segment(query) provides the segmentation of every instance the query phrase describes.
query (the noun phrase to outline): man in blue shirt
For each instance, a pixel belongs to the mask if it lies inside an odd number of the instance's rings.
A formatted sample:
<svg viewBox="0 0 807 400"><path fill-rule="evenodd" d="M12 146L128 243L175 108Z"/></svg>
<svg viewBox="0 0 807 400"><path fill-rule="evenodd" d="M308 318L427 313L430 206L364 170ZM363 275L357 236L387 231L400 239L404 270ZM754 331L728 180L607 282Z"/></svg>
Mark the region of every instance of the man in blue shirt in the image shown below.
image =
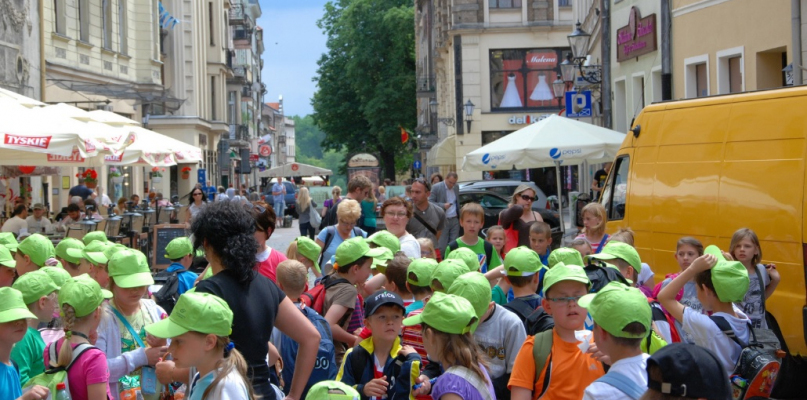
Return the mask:
<svg viewBox="0 0 807 400"><path fill-rule="evenodd" d="M194 273L187 270L191 265L193 260L193 249L190 240L186 237L180 237L172 240L166 247L166 252L165 257L173 262L166 271L170 273L176 272L178 280L178 294L180 295L194 287L194 283L198 276Z"/></svg>
<svg viewBox="0 0 807 400"><path fill-rule="evenodd" d="M284 215L286 190L285 186L282 181L284 179L278 175L277 179L277 183L274 184L272 188L273 202L273 208L277 217L277 220L282 223L283 215Z"/></svg>

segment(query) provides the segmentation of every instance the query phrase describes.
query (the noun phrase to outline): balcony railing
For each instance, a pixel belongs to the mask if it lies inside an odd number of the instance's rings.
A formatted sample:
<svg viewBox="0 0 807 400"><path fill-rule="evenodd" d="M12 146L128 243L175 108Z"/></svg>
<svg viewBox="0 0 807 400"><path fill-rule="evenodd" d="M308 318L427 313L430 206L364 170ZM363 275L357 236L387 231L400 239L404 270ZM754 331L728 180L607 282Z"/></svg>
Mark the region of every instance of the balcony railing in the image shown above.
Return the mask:
<svg viewBox="0 0 807 400"><path fill-rule="evenodd" d="M230 9L229 14L229 21L230 25L235 25L242 24L245 20L246 16L244 7L240 0L235 0Z"/></svg>
<svg viewBox="0 0 807 400"><path fill-rule="evenodd" d="M253 93L252 89L248 87L243 87L241 91L242 93L242 97L247 97L251 98Z"/></svg>
<svg viewBox="0 0 807 400"><path fill-rule="evenodd" d="M233 72L235 77L238 78L246 78L247 72L247 70L245 66L236 66L238 67L233 67Z"/></svg>

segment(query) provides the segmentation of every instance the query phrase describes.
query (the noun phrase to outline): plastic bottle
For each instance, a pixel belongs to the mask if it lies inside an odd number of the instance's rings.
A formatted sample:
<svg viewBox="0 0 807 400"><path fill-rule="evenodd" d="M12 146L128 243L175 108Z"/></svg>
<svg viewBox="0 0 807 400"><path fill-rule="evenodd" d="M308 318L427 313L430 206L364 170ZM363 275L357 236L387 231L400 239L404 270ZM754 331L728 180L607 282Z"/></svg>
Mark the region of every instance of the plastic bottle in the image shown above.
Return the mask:
<svg viewBox="0 0 807 400"><path fill-rule="evenodd" d="M56 387L56 391L55 400L72 400L72 399L69 392L66 388L66 387L65 383L61 382L62 383L58 383Z"/></svg>

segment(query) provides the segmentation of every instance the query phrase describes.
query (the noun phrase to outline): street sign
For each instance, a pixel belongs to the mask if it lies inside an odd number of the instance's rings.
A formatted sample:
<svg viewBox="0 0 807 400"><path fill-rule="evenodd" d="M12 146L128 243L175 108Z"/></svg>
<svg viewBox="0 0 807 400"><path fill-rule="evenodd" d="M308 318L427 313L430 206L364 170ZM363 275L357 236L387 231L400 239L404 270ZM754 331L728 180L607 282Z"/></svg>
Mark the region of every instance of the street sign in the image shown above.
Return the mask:
<svg viewBox="0 0 807 400"><path fill-rule="evenodd" d="M205 187L207 183L206 176L206 170L200 167L197 171L197 182L201 183Z"/></svg>
<svg viewBox="0 0 807 400"><path fill-rule="evenodd" d="M271 155L272 150L270 146L266 145L261 145L259 149L259 152L260 156L267 157Z"/></svg>
<svg viewBox="0 0 807 400"><path fill-rule="evenodd" d="M251 162L257 162L259 159L259 155L254 153L250 153L249 160Z"/></svg>
<svg viewBox="0 0 807 400"><path fill-rule="evenodd" d="M592 102L591 91L586 90L582 92L570 91L566 92L565 100L566 102L566 116L569 118L573 118L592 117Z"/></svg>
<svg viewBox="0 0 807 400"><path fill-rule="evenodd" d="M417 170L421 169L422 165L421 162L416 160L416 161L413 162L413 169Z"/></svg>

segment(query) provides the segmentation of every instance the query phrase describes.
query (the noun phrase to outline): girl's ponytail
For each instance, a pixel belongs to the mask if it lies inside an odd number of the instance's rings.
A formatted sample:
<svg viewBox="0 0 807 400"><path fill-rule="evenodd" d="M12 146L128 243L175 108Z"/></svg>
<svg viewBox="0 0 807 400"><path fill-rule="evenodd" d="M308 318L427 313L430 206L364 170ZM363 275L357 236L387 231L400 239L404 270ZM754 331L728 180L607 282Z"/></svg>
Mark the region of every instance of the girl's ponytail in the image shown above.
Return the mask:
<svg viewBox="0 0 807 400"><path fill-rule="evenodd" d="M248 365L242 354L234 348L234 343L230 341L229 337L223 336L218 336L218 342L216 347L219 351L223 351L224 357L216 366L218 370L216 377L206 389L203 394L202 399L208 399L210 394L221 381L235 369L244 381L246 387L248 392L248 399L253 400L255 399L251 383L247 375L248 369Z"/></svg>
<svg viewBox="0 0 807 400"><path fill-rule="evenodd" d="M67 367L72 359L73 351L70 341L72 334L72 330L76 322L75 308L68 304L62 304L62 319L65 334L63 343L58 355L58 360L48 360L51 365L55 362L57 367Z"/></svg>
<svg viewBox="0 0 807 400"><path fill-rule="evenodd" d="M440 331L423 323L422 326L423 335L427 331L433 336L438 344L437 348L440 348L440 359L450 366L455 365L466 367L478 375L481 380L486 383L490 383L482 369L487 368L488 364L483 356L481 350L474 340L470 333L460 334L451 334Z"/></svg>

